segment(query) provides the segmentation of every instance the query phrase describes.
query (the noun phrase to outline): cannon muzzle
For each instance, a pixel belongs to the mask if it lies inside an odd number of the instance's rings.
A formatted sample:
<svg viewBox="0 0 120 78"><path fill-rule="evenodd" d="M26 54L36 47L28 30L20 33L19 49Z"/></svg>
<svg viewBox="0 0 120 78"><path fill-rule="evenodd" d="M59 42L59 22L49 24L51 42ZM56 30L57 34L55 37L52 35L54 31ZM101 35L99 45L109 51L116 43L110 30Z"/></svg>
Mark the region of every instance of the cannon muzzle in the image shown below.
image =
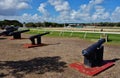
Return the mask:
<svg viewBox="0 0 120 78"><path fill-rule="evenodd" d="M95 52L95 50L96 50L101 47L101 46L105 41L104 37L103 39L97 40L99 41L94 44L90 46L86 49L82 50L82 55L84 56L88 56Z"/></svg>

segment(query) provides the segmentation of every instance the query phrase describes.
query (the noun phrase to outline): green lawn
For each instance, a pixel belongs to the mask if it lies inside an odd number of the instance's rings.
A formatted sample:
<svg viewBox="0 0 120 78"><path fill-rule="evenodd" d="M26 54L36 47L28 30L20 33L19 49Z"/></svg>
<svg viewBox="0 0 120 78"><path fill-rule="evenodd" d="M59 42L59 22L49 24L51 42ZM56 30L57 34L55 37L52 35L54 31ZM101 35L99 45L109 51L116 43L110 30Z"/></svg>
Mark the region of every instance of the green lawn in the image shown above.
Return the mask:
<svg viewBox="0 0 120 78"><path fill-rule="evenodd" d="M38 30L32 30L29 32L27 33L32 34L37 34L42 33L48 31L50 32L50 34L44 36L55 37L70 37L68 38L74 37L82 39L91 40L96 40L100 39L100 35L102 34L98 33L92 33L78 32L69 32L65 31L67 32L53 31L46 30L38 29L40 30L36 29ZM120 44L120 34L107 34L108 36L108 40L109 38L108 44Z"/></svg>

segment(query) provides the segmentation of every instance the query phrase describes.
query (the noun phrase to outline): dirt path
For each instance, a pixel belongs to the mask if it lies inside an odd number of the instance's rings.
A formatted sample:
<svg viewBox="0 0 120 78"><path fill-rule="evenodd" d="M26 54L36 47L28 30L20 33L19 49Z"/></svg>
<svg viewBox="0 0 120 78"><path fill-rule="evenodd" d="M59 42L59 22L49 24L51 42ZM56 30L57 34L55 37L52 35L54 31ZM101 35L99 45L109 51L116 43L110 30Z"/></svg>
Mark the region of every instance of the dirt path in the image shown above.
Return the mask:
<svg viewBox="0 0 120 78"><path fill-rule="evenodd" d="M27 39L15 40L10 40L11 37L0 37L0 78L2 77L5 78L87 78L88 76L82 74L78 72L78 71L71 68L69 66L70 63L79 62L83 62L83 57L80 51L88 47L89 44L90 46L93 42L82 40L81 40L77 38L60 38L46 37L42 37L42 43L44 43L46 45L44 46L32 48L25 48L24 49L23 44L28 43L30 43L30 40L28 39L30 35L25 34L21 36ZM101 73L96 76L93 77L96 78L119 78L120 68L120 46L113 45L109 45L105 44L104 57L105 60L109 60L118 59L115 63L115 65L109 69Z"/></svg>

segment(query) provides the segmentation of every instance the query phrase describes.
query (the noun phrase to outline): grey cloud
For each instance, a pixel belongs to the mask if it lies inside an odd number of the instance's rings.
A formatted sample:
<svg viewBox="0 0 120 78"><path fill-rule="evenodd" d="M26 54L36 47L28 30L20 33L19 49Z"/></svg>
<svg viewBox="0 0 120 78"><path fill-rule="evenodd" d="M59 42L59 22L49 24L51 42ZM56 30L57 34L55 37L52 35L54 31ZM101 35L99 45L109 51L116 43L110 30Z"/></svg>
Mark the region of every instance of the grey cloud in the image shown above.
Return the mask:
<svg viewBox="0 0 120 78"><path fill-rule="evenodd" d="M0 15L6 16L4 15L11 15L9 16L13 15L17 15L18 12L24 9L26 9L30 7L30 6L27 2L27 0L0 0Z"/></svg>

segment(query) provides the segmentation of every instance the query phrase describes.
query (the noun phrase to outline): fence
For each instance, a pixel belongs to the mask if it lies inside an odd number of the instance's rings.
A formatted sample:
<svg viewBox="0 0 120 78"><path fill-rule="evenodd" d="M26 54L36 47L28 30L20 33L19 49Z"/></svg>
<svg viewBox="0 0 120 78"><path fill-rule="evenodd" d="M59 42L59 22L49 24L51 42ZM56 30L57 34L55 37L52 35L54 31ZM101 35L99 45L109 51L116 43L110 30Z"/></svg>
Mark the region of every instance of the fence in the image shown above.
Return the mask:
<svg viewBox="0 0 120 78"><path fill-rule="evenodd" d="M45 28L39 29L32 29L34 28L30 29L32 31L30 32L34 34L39 33L49 31L51 34L47 36L51 36L66 37L77 37L83 39L88 39L95 40L96 38L96 40L101 38L102 33L103 34L106 34L107 36L107 41L111 41L120 42L120 38L119 35L120 37L120 32L105 32L101 31L103 32L99 31L83 31L71 29L66 29L68 28L61 30L63 29L50 29L52 28L46 29Z"/></svg>

